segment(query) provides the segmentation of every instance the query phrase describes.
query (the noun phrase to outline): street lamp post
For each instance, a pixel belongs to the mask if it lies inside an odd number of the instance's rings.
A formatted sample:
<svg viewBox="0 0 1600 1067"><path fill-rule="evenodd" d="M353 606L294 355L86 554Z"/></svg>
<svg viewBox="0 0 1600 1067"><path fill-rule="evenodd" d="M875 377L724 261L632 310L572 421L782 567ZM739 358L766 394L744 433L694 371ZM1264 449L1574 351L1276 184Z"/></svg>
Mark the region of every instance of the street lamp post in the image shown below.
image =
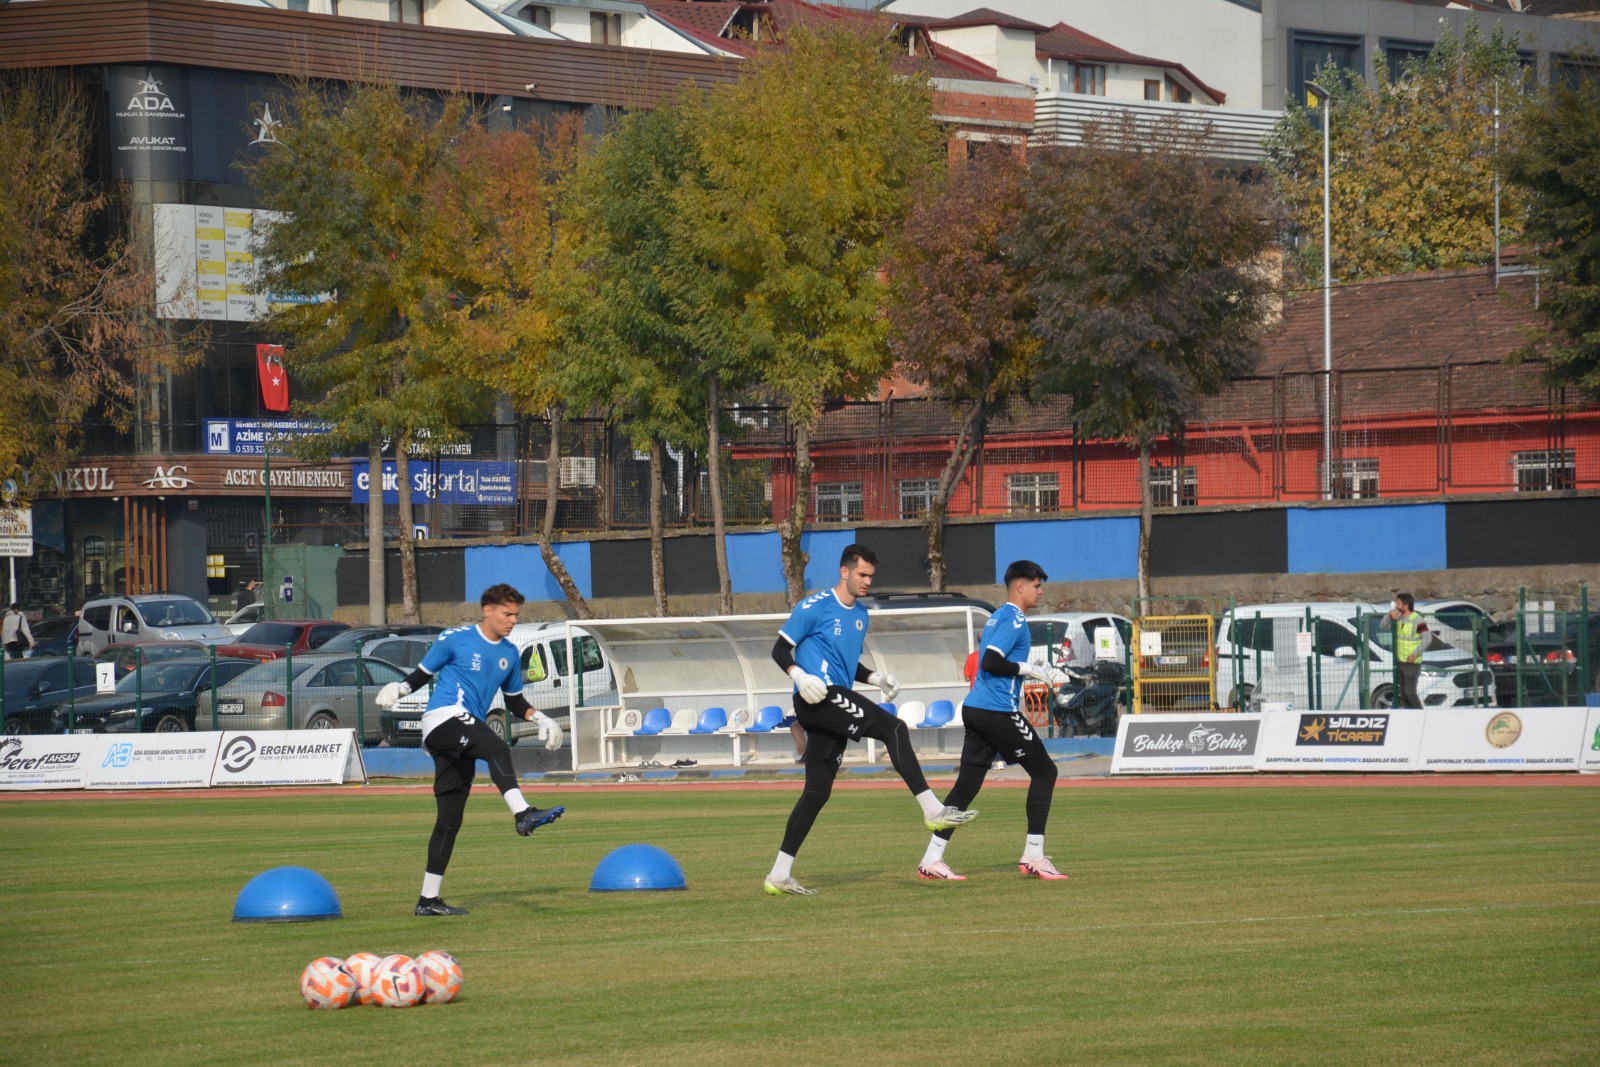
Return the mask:
<svg viewBox="0 0 1600 1067"><path fill-rule="evenodd" d="M1331 200L1330 155L1332 103L1329 93L1316 82L1307 82L1308 105L1321 113L1323 132L1323 266L1322 270L1324 350L1323 355L1324 388L1322 437L1323 441L1322 481L1322 498L1332 499L1333 481L1331 467L1332 456L1331 437L1331 365L1332 343L1331 312Z"/></svg>

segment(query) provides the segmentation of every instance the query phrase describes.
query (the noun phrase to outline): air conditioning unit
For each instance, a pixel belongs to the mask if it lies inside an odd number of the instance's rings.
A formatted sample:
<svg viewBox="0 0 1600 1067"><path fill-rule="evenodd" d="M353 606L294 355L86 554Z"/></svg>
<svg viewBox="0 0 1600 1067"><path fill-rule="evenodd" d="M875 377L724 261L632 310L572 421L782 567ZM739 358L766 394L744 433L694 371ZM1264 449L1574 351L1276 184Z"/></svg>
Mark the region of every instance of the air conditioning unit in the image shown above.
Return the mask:
<svg viewBox="0 0 1600 1067"><path fill-rule="evenodd" d="M578 487L592 487L596 484L597 462L594 457L562 457L560 461L560 484L561 488Z"/></svg>

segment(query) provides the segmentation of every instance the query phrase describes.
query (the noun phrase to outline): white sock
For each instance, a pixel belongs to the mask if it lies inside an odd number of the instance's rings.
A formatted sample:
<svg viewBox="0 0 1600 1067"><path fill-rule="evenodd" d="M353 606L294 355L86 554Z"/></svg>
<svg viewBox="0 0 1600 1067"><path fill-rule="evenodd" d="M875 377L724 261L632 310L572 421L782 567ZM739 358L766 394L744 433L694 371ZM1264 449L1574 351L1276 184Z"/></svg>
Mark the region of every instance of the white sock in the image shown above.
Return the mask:
<svg viewBox="0 0 1600 1067"><path fill-rule="evenodd" d="M1044 858L1044 835L1025 835L1025 845L1022 859L1035 859Z"/></svg>
<svg viewBox="0 0 1600 1067"><path fill-rule="evenodd" d="M504 793L503 797L514 815L519 815L531 806L525 798L519 788L512 788Z"/></svg>
<svg viewBox="0 0 1600 1067"><path fill-rule="evenodd" d="M931 818L939 813L945 806L935 795L930 788L915 795L915 798L921 807L924 815Z"/></svg>
<svg viewBox="0 0 1600 1067"><path fill-rule="evenodd" d="M942 860L948 841L936 834L931 836L931 838L922 861L922 865L927 866Z"/></svg>
<svg viewBox="0 0 1600 1067"><path fill-rule="evenodd" d="M795 857L780 851L777 857L769 875L769 881L780 882L791 877Z"/></svg>
<svg viewBox="0 0 1600 1067"><path fill-rule="evenodd" d="M421 893L422 898L433 899L439 897L442 884L442 874L425 873Z"/></svg>

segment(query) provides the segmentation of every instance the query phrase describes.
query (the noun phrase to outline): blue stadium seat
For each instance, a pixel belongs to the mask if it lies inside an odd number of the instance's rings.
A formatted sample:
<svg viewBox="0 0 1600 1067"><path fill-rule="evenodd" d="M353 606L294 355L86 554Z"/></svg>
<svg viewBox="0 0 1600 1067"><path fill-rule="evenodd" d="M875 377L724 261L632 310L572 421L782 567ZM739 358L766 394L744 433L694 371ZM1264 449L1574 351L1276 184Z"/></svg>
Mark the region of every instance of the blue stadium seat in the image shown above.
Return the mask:
<svg viewBox="0 0 1600 1067"><path fill-rule="evenodd" d="M687 732L691 734L704 734L717 732L727 725L727 714L725 709L720 707L712 707L704 710L700 713L697 724Z"/></svg>
<svg viewBox="0 0 1600 1067"><path fill-rule="evenodd" d="M780 707L773 705L768 705L759 709L754 723L745 732L769 732L782 723L784 715Z"/></svg>
<svg viewBox="0 0 1600 1067"><path fill-rule="evenodd" d="M660 707L650 709L646 714L640 728L634 731L634 735L651 735L658 734L671 725L671 713L668 708Z"/></svg>
<svg viewBox="0 0 1600 1067"><path fill-rule="evenodd" d="M953 702L949 700L936 700L928 705L926 718L918 725L922 728L936 728L946 726L954 719L955 711Z"/></svg>

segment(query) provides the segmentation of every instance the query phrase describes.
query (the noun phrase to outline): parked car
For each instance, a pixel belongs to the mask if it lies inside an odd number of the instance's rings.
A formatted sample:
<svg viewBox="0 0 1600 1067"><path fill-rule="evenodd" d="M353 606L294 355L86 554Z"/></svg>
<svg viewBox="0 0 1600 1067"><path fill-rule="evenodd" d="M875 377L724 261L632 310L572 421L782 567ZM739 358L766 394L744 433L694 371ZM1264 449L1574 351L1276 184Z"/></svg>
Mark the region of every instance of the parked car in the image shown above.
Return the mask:
<svg viewBox="0 0 1600 1067"><path fill-rule="evenodd" d="M96 673L93 661L81 658L37 657L6 662L4 666L3 732L8 735L61 732L65 729L71 704L94 695L96 691ZM74 694L69 702L69 668L72 674Z"/></svg>
<svg viewBox="0 0 1600 1067"><path fill-rule="evenodd" d="M116 675L119 679L141 665L151 665L175 659L209 657L210 646L197 641L169 641L156 639L125 642L107 646L93 658L98 662L110 662L115 665Z"/></svg>
<svg viewBox="0 0 1600 1067"><path fill-rule="evenodd" d="M29 624L33 639L33 647L24 654L30 657L53 656L65 656L69 650L76 650L78 617L74 615L45 616L40 621Z"/></svg>
<svg viewBox="0 0 1600 1067"><path fill-rule="evenodd" d="M1365 696L1368 708L1386 708L1395 706L1393 630L1380 628L1387 610L1385 606L1355 602L1239 605L1222 615L1217 628L1217 683L1222 703L1246 707L1255 695L1266 701L1290 701L1297 707L1325 710L1358 710ZM1495 705L1493 677L1487 669L1475 668L1473 655L1433 638L1424 647L1417 690L1424 707ZM1307 631L1312 671L1320 680L1320 705L1308 690L1308 669L1299 634ZM1360 670L1363 655L1368 666L1364 678Z"/></svg>
<svg viewBox="0 0 1600 1067"><path fill-rule="evenodd" d="M1487 662L1494 676L1498 702L1503 706L1542 706L1583 705L1585 693L1600 692L1600 614L1592 614L1585 620L1581 613L1563 613L1542 630L1536 630L1538 614L1530 611L1523 617L1530 622L1525 640L1519 636L1519 624L1513 623L1499 631L1487 646ZM1588 677L1583 675L1586 645Z"/></svg>
<svg viewBox="0 0 1600 1067"><path fill-rule="evenodd" d="M227 633L222 624L201 604L189 597L177 594L163 593L94 598L86 602L80 614L78 652L91 657L109 644L138 640L194 640L212 643L227 639Z"/></svg>
<svg viewBox="0 0 1600 1067"><path fill-rule="evenodd" d="M1470 653L1475 650L1482 651L1500 628L1488 611L1475 603L1462 599L1431 598L1415 601L1414 610L1423 617L1428 628L1444 643Z"/></svg>
<svg viewBox="0 0 1600 1067"><path fill-rule="evenodd" d="M353 651L385 638L400 636L425 636L431 641L432 637L443 631L444 627L430 624L402 624L391 626L366 626L352 627L342 631L330 639L320 649L324 651Z"/></svg>
<svg viewBox="0 0 1600 1067"><path fill-rule="evenodd" d="M265 620L266 603L258 601L237 610L224 621L224 628L231 637L236 637L242 634L255 624Z"/></svg>
<svg viewBox="0 0 1600 1067"><path fill-rule="evenodd" d="M312 653L294 657L292 664L281 660L258 663L217 690L216 709L219 729L311 729L354 728L363 741L374 742L383 737L376 698L383 685L401 680L405 673L388 663L347 654Z"/></svg>
<svg viewBox="0 0 1600 1067"><path fill-rule="evenodd" d="M1104 612L1074 612L1035 615L1028 618L1031 646L1029 658L1031 662L1082 669L1091 667L1097 657L1098 636L1103 632L1108 636L1112 654L1108 657L1124 664L1132 633L1132 621L1123 616Z"/></svg>
<svg viewBox="0 0 1600 1067"><path fill-rule="evenodd" d="M348 623L319 619L276 619L258 623L232 641L217 646L218 654L265 661L283 657L288 650L297 655L318 650L337 634L350 628Z"/></svg>
<svg viewBox="0 0 1600 1067"><path fill-rule="evenodd" d="M415 669L435 642L436 637L423 635L385 637L365 644L362 650L362 655L384 660L400 668L408 674Z"/></svg>
<svg viewBox="0 0 1600 1067"><path fill-rule="evenodd" d="M616 683L599 642L580 630L574 632L574 651L578 667L575 673L569 664L565 624L556 623L516 624L508 638L520 649L524 683L523 694L529 703L560 723L570 736L569 701L577 701L581 705L615 703ZM432 690L426 686L402 699L393 709L382 712L383 737L391 744L416 746L420 743L420 719ZM508 730L502 696L497 694L487 718L489 727L513 745L524 736L535 734L538 726L514 717Z"/></svg>
<svg viewBox="0 0 1600 1067"><path fill-rule="evenodd" d="M197 709L201 710L202 727L210 729L210 701L200 698L255 666L251 661L220 657L213 663L211 659L191 656L147 665L141 671L128 673L118 681L115 693L95 696L78 702L75 711L75 727L99 732L128 732L161 733L190 731L196 728Z"/></svg>

